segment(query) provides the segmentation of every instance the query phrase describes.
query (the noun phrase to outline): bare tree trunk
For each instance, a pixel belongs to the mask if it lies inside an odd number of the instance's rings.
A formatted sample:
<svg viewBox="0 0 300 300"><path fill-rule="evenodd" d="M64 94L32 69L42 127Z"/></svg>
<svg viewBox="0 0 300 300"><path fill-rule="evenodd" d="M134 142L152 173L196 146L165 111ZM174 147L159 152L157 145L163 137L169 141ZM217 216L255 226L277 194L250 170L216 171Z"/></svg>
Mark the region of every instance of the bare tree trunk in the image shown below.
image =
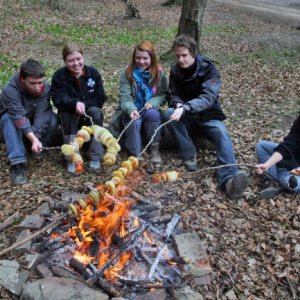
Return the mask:
<svg viewBox="0 0 300 300"><path fill-rule="evenodd" d="M200 44L202 32L202 25L207 2L207 0L183 0L181 8L181 15L178 27L177 36L184 34L188 34L195 39L199 51L201 49ZM171 50L161 55L160 58L162 61L171 63L175 60L175 56Z"/></svg>
<svg viewBox="0 0 300 300"><path fill-rule="evenodd" d="M126 2L126 17L124 18L128 19L137 18L141 18L139 11L135 3L134 4L132 0L122 0L125 4Z"/></svg>
<svg viewBox="0 0 300 300"><path fill-rule="evenodd" d="M182 2L181 15L178 28L177 35L178 36L182 34L188 34L196 40L199 50L200 48L200 44L202 32L202 25L207 2L207 0L185 0Z"/></svg>
<svg viewBox="0 0 300 300"><path fill-rule="evenodd" d="M175 5L180 5L182 4L182 0L169 0L165 1L163 4L162 2L162 6L170 6L174 4Z"/></svg>
<svg viewBox="0 0 300 300"><path fill-rule="evenodd" d="M53 10L62 10L62 5L61 0L48 0L47 3L50 9Z"/></svg>

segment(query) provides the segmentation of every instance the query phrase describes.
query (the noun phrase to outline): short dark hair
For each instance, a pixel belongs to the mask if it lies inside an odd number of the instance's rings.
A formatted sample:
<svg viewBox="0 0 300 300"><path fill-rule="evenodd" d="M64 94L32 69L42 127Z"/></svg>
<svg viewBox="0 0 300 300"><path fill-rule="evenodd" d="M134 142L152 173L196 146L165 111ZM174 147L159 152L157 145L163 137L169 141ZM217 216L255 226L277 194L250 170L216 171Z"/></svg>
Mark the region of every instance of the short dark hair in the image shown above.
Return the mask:
<svg viewBox="0 0 300 300"><path fill-rule="evenodd" d="M24 61L21 66L20 69L20 76L24 79L30 76L36 78L41 78L45 76L45 68L37 61L33 59L29 59L25 61Z"/></svg>
<svg viewBox="0 0 300 300"><path fill-rule="evenodd" d="M182 34L177 37L176 38L173 43L172 48L173 52L177 47L183 47L189 50L190 54L194 57L196 57L197 53L197 46L196 42L190 35L186 34Z"/></svg>

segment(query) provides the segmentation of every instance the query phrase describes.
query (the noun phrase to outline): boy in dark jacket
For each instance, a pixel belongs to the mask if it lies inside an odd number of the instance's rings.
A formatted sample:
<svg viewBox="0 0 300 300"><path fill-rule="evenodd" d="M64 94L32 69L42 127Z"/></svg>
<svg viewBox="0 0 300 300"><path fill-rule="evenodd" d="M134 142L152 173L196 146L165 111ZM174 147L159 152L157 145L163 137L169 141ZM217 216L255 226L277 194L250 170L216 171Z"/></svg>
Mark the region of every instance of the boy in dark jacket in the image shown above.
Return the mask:
<svg viewBox="0 0 300 300"><path fill-rule="evenodd" d="M169 108L165 113L166 119L172 119L175 121L168 124L169 129L175 135L184 164L187 171L193 171L197 170L197 165L196 148L190 136L200 131L215 145L217 160L219 164L223 165L236 163L232 142L226 127L222 121L226 118L221 108L218 97L221 85L220 76L214 65L208 60L197 53L197 46L195 41L189 36L185 34L177 37L174 42L172 47L176 57L177 64L171 68L170 74L169 89L170 96L169 101ZM248 185L248 178L246 174L238 170L236 166L222 167L218 171L219 187L224 190L231 199L239 199Z"/></svg>
<svg viewBox="0 0 300 300"><path fill-rule="evenodd" d="M42 151L42 147L47 145L54 134L58 126L58 120L52 109L50 102L50 86L44 78L45 74L45 69L37 60L29 59L22 64L19 72L4 86L0 100L0 109L2 113L0 119L0 129L5 141L8 159L11 165L11 175L12 179L15 184L23 184L27 182L25 167L27 159L26 149L23 142L23 137L30 141L32 153L38 156L39 152Z"/></svg>
<svg viewBox="0 0 300 300"><path fill-rule="evenodd" d="M259 141L256 146L256 151L259 163L256 166L256 170L258 174L262 174L266 172L279 182L281 186L264 188L260 193L261 198L270 199L274 197L284 190L296 193L300 192L300 119L300 112L292 127L288 135L284 139L282 143L278 144L268 141Z"/></svg>

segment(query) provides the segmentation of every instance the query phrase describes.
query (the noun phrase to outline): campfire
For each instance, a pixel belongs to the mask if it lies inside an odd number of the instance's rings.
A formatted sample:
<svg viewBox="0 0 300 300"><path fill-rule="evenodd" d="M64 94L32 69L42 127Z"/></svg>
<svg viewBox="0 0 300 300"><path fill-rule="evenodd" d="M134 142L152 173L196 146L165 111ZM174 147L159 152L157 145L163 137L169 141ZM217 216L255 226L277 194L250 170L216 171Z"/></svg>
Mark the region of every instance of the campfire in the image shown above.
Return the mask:
<svg viewBox="0 0 300 300"><path fill-rule="evenodd" d="M126 175L126 180L113 187L110 182L100 185L88 194L86 198L80 199L69 205L70 214L64 219L64 224L53 229L50 235L35 245L37 252L50 251L51 255L48 260L49 265L66 268L71 272L79 272L84 278L89 286L96 285L114 296L120 296L127 292L129 287L133 291L155 288L178 287L181 283L181 272L177 264L179 260L175 253L171 237L174 230L180 219L179 215L175 214L172 218L161 216L159 225L151 223L146 217L152 216L157 221L160 217L157 213L158 207L138 194L134 191L143 176L143 171L134 164L135 170Z"/></svg>

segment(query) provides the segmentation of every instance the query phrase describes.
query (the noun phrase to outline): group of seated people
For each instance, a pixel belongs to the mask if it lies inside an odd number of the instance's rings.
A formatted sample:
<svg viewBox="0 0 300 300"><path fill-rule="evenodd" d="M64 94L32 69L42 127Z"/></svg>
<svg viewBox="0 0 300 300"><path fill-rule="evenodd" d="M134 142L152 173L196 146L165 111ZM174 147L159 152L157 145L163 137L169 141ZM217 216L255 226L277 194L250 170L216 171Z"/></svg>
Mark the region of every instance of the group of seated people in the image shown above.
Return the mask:
<svg viewBox="0 0 300 300"><path fill-rule="evenodd" d="M128 127L124 133L124 147L130 155L139 156L145 144L151 140L150 153L151 164L158 170L163 166L159 148L161 135L157 129L163 122L167 122L167 128L176 141L186 170L197 171L197 149L191 136L200 132L215 145L217 164L229 166L218 168L218 187L225 192L230 199L240 199L249 183L248 175L237 168L232 141L223 121L226 117L219 102L219 94L221 86L220 74L213 63L197 52L197 43L188 35L184 34L177 37L173 43L172 47L177 63L171 68L169 78L158 63L153 45L148 41L144 41L135 46L130 63L121 71L119 86L119 106L113 117L109 127L112 134L117 138L124 127ZM9 162L11 166L11 179L16 184L23 184L27 182L26 170L27 152L31 150L32 156L39 157L43 148L48 146L55 137L59 125L62 130L64 143L71 144L82 125L90 125L90 118L99 126L103 126L103 114L102 109L106 98L101 77L98 71L93 67L85 65L83 52L77 45L70 43L64 46L62 54L65 65L53 74L51 85L45 80L45 69L39 62L33 59L26 60L15 75L3 88L0 100L0 131L4 138ZM293 192L299 192L300 175L290 173L298 167L300 159L300 117L297 118L289 134L280 145L265 141L259 142L257 146L257 154L259 162L256 166L257 173L267 175L273 180L281 183L281 187L268 187L260 193L265 198L271 198L282 191L282 187ZM99 170L104 150L102 145L92 138L83 148L91 170ZM76 173L74 163L66 158L67 172L72 174ZM50 98L58 113L54 113ZM162 108L167 104L168 109Z"/></svg>

